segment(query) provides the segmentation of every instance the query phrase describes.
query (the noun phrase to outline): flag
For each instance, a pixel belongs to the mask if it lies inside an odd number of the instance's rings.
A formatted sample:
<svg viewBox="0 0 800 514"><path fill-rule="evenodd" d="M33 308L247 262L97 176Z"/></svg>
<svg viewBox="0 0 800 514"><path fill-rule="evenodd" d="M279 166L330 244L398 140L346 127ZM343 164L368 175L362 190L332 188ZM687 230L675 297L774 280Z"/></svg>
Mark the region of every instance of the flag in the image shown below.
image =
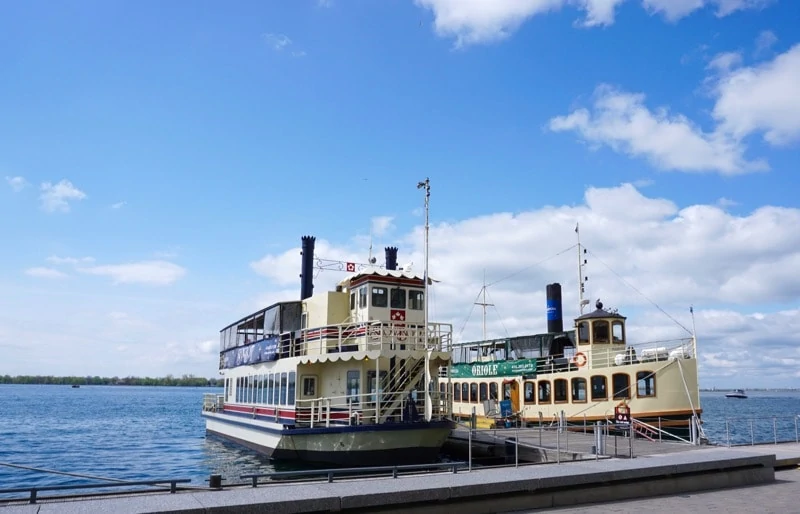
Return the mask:
<svg viewBox="0 0 800 514"><path fill-rule="evenodd" d="M578 227L578 223L576 223L575 231L577 234L579 230Z"/></svg>
<svg viewBox="0 0 800 514"><path fill-rule="evenodd" d="M690 306L690 313L694 314L693 313L693 306Z"/></svg>

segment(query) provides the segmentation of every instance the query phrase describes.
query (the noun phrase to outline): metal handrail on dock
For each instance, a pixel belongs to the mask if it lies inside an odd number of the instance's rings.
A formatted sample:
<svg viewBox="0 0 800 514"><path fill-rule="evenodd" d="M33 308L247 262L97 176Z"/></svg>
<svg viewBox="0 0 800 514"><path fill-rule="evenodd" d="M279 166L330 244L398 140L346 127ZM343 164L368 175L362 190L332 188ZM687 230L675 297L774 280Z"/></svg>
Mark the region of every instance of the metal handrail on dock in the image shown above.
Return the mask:
<svg viewBox="0 0 800 514"><path fill-rule="evenodd" d="M356 475L361 478L365 475L373 474L386 475L391 474L392 478L397 478L401 472L451 470L453 474L457 473L459 468L466 468L468 463L462 462L449 462L447 463L440 463L413 465L405 465L349 468L339 468L319 470L306 470L275 472L269 473L240 475L240 479L250 479L253 488L258 487L258 478L269 478L319 476L326 476L328 482L332 483L335 476L345 474Z"/></svg>
<svg viewBox="0 0 800 514"><path fill-rule="evenodd" d="M176 493L178 483L189 483L192 479L172 479L170 480L127 481L122 483L77 484L73 485L59 485L0 489L0 494L11 494L15 493L26 492L30 494L28 499L30 504L36 504L39 498L38 493L44 491L64 491L82 489L87 489L138 486L158 486L164 484L169 484L169 493ZM146 490L142 491L124 491L127 493L133 493L154 492L151 490ZM24 498L9 498L2 501L19 501ZM43 499L51 499L51 497L40 498Z"/></svg>

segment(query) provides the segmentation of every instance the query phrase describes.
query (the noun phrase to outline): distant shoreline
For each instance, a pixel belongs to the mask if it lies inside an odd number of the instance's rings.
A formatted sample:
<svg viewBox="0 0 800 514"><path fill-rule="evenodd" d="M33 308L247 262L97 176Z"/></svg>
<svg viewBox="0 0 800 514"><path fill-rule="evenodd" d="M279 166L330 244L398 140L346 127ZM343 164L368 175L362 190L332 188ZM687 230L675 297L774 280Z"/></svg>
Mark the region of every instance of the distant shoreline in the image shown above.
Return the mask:
<svg viewBox="0 0 800 514"><path fill-rule="evenodd" d="M800 392L800 388L745 388L746 391L751 392ZM734 388L702 388L698 390L701 392L729 392L734 390Z"/></svg>
<svg viewBox="0 0 800 514"><path fill-rule="evenodd" d="M0 375L0 384L37 385L76 385L80 386L99 385L124 386L172 386L195 387L222 387L223 379L214 378L196 377L192 375L184 375L177 377L170 375L163 377L138 377L130 376L126 377L74 376L59 377L55 376L36 376L24 375L20 376Z"/></svg>

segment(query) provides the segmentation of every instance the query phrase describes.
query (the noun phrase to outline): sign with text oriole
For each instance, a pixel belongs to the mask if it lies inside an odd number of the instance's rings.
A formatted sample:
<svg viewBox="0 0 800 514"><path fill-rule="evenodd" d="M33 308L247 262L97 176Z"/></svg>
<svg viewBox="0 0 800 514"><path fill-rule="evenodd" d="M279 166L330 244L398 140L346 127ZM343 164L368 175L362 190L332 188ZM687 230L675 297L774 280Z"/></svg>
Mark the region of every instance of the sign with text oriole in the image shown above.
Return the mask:
<svg viewBox="0 0 800 514"><path fill-rule="evenodd" d="M502 377L522 375L533 378L536 374L537 364L537 359L519 359L521 360L508 361L467 363L455 364L451 366L450 375L452 379L471 378L483 378Z"/></svg>

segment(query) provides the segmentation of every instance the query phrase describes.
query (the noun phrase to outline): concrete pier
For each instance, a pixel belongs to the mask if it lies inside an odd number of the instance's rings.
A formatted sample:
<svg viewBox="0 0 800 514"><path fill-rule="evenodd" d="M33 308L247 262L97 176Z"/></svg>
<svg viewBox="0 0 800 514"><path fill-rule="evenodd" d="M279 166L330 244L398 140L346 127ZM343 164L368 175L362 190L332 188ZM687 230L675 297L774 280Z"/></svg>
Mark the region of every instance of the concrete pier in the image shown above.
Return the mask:
<svg viewBox="0 0 800 514"><path fill-rule="evenodd" d="M567 463L481 469L393 478L350 479L332 482L308 482L300 484L277 484L230 488L219 491L193 491L53 502L43 501L34 505L17 505L0 508L0 514L35 513L141 513L146 512L195 513L262 512L287 513L323 512L442 512L458 509L459 514L524 511L640 498L773 483L776 465L797 466L800 461L800 444L787 444L736 448L710 447L643 456L637 458L576 461Z"/></svg>

